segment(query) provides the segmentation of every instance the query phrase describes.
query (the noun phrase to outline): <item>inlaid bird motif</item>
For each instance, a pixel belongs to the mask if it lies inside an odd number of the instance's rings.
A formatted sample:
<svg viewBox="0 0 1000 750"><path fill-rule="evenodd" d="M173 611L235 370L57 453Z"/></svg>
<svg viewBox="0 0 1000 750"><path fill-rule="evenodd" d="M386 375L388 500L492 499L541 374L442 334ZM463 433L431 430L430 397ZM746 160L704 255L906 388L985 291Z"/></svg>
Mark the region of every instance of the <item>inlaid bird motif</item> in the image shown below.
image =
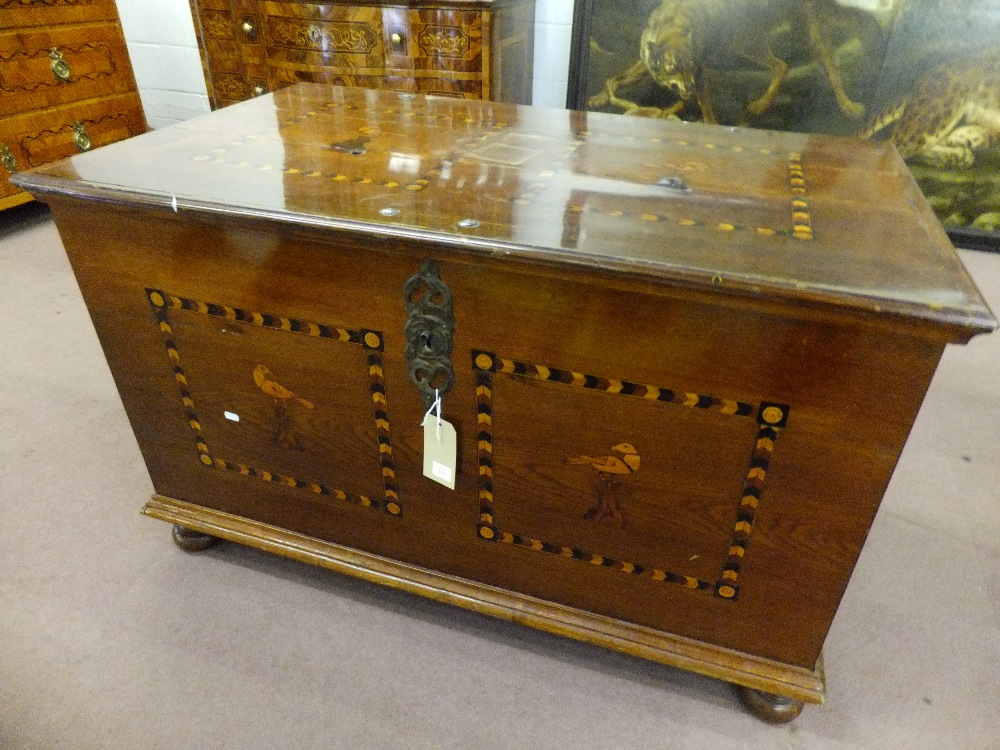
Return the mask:
<svg viewBox="0 0 1000 750"><path fill-rule="evenodd" d="M263 364L260 364L255 367L253 374L254 381L258 387L277 402L282 401L296 400L303 406L309 409L313 409L314 405L282 385L268 377L273 373Z"/></svg>
<svg viewBox="0 0 1000 750"><path fill-rule="evenodd" d="M582 456L566 459L571 464L590 465L601 474L627 475L636 471L640 464L640 457L636 449L629 443L621 443L611 448L611 451L621 453L622 457L611 455L597 458L588 456Z"/></svg>
<svg viewBox="0 0 1000 750"><path fill-rule="evenodd" d="M272 373L264 364L258 364L253 370L253 380L262 392L273 399L274 421L272 427L272 441L279 447L301 451L306 450L306 441L295 422L287 405L296 402L310 410L314 408L314 404L300 396L271 378Z"/></svg>
<svg viewBox="0 0 1000 750"><path fill-rule="evenodd" d="M633 474L639 469L641 459L639 453L631 443L621 443L611 448L612 453L621 454L593 457L584 455L568 458L567 463L577 465L588 465L597 472L598 482L597 503L583 514L585 520L622 527L625 523L624 515L621 508L618 493L621 482L621 477Z"/></svg>

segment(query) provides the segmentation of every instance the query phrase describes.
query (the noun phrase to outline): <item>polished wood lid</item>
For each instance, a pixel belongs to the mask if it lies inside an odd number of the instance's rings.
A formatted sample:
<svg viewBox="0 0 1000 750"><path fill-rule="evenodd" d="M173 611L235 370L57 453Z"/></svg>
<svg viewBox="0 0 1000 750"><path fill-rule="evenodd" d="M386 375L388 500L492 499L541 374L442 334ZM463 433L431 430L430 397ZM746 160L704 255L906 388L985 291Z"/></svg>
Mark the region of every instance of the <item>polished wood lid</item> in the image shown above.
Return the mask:
<svg viewBox="0 0 1000 750"><path fill-rule="evenodd" d="M18 183L36 194L59 193L133 203L167 205L176 210L259 216L306 226L334 226L361 233L432 240L460 251L594 267L607 273L922 320L950 328L957 339L996 327L995 321L895 150L889 145L825 136L765 131L303 84L18 176Z"/></svg>

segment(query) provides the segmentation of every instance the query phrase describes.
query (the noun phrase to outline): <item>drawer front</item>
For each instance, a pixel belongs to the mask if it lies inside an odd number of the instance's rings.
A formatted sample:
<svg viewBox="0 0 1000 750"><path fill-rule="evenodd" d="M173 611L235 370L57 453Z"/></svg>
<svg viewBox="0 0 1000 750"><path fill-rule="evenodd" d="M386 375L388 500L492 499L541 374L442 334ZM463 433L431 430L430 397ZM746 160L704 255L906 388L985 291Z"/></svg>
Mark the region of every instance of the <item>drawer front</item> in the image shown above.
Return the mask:
<svg viewBox="0 0 1000 750"><path fill-rule="evenodd" d="M210 101L216 109L266 93L272 88L265 73L250 70L251 66L258 66L264 58L260 45L258 13L255 4L248 4L247 8L229 0L190 0L195 22Z"/></svg>
<svg viewBox="0 0 1000 750"><path fill-rule="evenodd" d="M388 39L386 64L390 69L436 72L458 77L482 75L483 37L483 16L480 12L436 9L409 10L398 8L387 8L382 11Z"/></svg>
<svg viewBox="0 0 1000 750"><path fill-rule="evenodd" d="M232 79L235 90L249 90L248 98L255 95L266 86L269 91L302 82L324 83L334 85L472 99L483 99L483 84L480 79L464 81L451 79L438 74L417 76L411 71L390 70L377 75L359 74L353 71L342 72L333 70L301 70L264 65L249 67L246 77Z"/></svg>
<svg viewBox="0 0 1000 750"><path fill-rule="evenodd" d="M305 68L352 68L358 71L381 71L385 64L381 10L376 7L361 8L341 5L321 5L302 3L266 3L260 5L258 37L261 43L259 49L270 63L288 63Z"/></svg>
<svg viewBox="0 0 1000 750"><path fill-rule="evenodd" d="M11 174L145 132L146 125L138 94L128 93L101 100L30 113L0 120L0 175L4 175L0 187L0 200L19 192L7 179Z"/></svg>
<svg viewBox="0 0 1000 750"><path fill-rule="evenodd" d="M0 110L10 115L128 91L135 87L122 34L117 24L108 23L95 26L71 26L25 33L0 33Z"/></svg>
<svg viewBox="0 0 1000 750"><path fill-rule="evenodd" d="M32 27L45 27L62 24L117 20L118 16L114 0L0 0L0 29L6 29Z"/></svg>

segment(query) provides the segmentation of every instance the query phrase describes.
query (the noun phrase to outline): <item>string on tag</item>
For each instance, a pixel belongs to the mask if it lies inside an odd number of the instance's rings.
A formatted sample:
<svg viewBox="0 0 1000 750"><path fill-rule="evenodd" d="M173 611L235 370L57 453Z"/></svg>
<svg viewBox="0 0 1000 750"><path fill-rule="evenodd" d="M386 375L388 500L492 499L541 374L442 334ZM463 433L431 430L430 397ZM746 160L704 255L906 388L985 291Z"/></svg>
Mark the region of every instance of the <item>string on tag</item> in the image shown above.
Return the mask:
<svg viewBox="0 0 1000 750"><path fill-rule="evenodd" d="M441 426L442 422L441 409L442 405L439 393L439 389L435 389L435 399L434 401L425 413L424 420L436 410L436 417L437 421L436 426L436 435L438 442L441 442Z"/></svg>

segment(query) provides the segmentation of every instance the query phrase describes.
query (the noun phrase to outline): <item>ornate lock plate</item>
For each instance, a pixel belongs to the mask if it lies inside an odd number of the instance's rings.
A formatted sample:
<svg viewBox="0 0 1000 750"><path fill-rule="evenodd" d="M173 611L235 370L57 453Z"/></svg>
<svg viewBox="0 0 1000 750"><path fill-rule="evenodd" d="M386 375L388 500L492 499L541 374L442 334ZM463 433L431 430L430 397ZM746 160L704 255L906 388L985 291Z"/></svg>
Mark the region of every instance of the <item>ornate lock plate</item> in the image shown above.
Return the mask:
<svg viewBox="0 0 1000 750"><path fill-rule="evenodd" d="M451 292L441 279L436 261L426 259L418 272L404 284L404 295L408 317L404 331L406 338L406 359L410 378L420 393L427 409L433 403L436 393L443 396L454 383L454 372L450 359L454 326Z"/></svg>

